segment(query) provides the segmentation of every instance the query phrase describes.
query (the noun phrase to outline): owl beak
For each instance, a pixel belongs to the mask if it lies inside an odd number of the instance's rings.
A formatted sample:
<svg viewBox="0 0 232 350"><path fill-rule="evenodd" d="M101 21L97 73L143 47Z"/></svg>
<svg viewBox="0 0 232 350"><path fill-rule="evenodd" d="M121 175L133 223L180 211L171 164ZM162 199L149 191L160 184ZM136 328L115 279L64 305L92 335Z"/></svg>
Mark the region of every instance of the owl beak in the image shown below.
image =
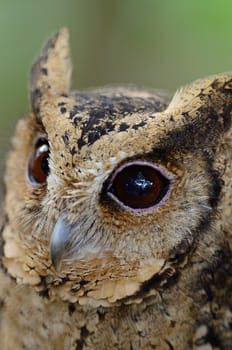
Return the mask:
<svg viewBox="0 0 232 350"><path fill-rule="evenodd" d="M52 263L56 270L59 271L61 261L64 255L67 251L70 234L72 230L72 226L68 223L63 218L59 218L55 226L51 237L50 244L50 255Z"/></svg>

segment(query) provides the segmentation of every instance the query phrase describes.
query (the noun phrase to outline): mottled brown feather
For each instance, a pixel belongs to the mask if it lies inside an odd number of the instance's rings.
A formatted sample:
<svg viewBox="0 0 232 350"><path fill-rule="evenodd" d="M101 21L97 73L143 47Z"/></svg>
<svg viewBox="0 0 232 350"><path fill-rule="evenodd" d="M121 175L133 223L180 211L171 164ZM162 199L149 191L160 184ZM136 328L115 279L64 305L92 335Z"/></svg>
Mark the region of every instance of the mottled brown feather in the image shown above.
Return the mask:
<svg viewBox="0 0 232 350"><path fill-rule="evenodd" d="M0 271L0 328L1 350L62 349L119 349L202 350L219 349L228 350L232 348L232 236L232 137L231 132L232 96L232 73L217 75L197 81L179 90L172 99L157 92L130 87L106 88L70 93L70 66L68 32L63 28L47 44L31 71L30 90L32 111L18 122L7 161L5 177L6 192L2 220L2 267ZM115 170L133 161L149 162L166 174L171 181L170 192L165 201L150 210L136 212L122 206L108 196L106 188ZM38 186L31 184L27 175L28 163L40 134L48 138L50 174L45 184ZM67 223L70 233L56 262L51 255L54 230L58 222Z"/></svg>

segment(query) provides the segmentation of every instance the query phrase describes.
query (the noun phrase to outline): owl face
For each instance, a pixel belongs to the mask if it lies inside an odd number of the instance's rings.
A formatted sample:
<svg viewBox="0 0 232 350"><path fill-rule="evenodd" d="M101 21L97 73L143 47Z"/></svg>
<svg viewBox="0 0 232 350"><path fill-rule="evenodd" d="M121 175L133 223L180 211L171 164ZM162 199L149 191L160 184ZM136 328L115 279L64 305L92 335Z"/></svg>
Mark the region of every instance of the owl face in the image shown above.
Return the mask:
<svg viewBox="0 0 232 350"><path fill-rule="evenodd" d="M4 263L10 274L20 282L35 285L37 290L47 292L50 296L57 294L64 300L94 305L107 305L121 301L136 302L155 293L188 264L187 257L212 229L221 195L221 177L226 167L216 162L224 133L228 132L231 118L231 78L225 75L196 82L176 94L170 103L169 98L146 91L130 88L107 88L90 91L69 93L70 71L67 31L63 30L51 39L32 69L31 78L31 90L32 112L19 121L8 163L5 182L7 187L6 207L11 225L7 225L3 235L5 243L4 250Z"/></svg>

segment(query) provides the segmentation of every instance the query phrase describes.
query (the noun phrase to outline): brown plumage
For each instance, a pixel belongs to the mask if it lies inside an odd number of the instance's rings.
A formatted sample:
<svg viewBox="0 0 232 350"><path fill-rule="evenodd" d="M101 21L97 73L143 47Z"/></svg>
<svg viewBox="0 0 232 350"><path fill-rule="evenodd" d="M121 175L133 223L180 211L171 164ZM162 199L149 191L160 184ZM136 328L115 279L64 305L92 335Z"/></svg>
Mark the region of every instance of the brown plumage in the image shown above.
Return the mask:
<svg viewBox="0 0 232 350"><path fill-rule="evenodd" d="M232 269L231 265L232 191L232 145L231 124L232 102L232 74L224 74L197 81L179 90L172 99L161 94L132 88L107 88L78 92L70 92L70 74L68 31L63 29L49 41L31 71L30 90L32 111L18 122L6 166L5 181L6 191L2 229L2 268L0 272L0 333L1 349L81 349L136 349L185 350L232 349Z"/></svg>

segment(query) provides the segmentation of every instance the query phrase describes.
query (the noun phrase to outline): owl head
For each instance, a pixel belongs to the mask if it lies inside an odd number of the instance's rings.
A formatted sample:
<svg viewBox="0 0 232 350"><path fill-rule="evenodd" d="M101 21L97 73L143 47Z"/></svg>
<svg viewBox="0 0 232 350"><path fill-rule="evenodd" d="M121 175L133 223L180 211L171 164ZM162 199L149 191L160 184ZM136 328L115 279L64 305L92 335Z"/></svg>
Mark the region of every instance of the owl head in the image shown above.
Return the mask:
<svg viewBox="0 0 232 350"><path fill-rule="evenodd" d="M228 74L210 77L204 80L199 80L178 91L171 100L161 94L134 88L105 88L86 91L70 91L71 70L68 33L64 28L49 41L31 70L30 86L31 112L18 122L7 164L5 178L6 191L5 208L6 223L3 232L4 249L3 263L9 274L19 283L34 285L37 291L48 296L95 306L139 302L154 295L161 289L170 288L170 281L183 274L191 267L193 253L200 257L204 253L207 259L212 261L224 240L222 232L226 232L231 213L226 209L231 193L231 180L224 186L231 168L231 143L232 75Z"/></svg>

